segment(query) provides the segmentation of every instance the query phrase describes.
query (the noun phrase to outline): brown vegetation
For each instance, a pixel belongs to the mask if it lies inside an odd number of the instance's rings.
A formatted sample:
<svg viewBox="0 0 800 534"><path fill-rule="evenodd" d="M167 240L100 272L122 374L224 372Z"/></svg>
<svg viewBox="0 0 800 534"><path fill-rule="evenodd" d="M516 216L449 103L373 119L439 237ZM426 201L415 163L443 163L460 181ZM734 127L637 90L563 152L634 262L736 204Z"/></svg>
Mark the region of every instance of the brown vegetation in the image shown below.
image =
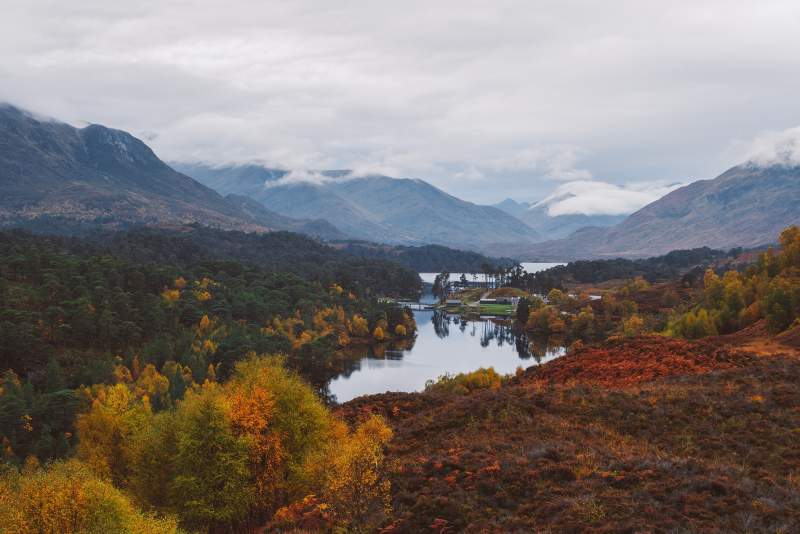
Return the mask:
<svg viewBox="0 0 800 534"><path fill-rule="evenodd" d="M569 385L590 384L613 388L619 388L672 376L698 374L753 365L756 358L751 354L734 350L708 342L693 342L656 336L645 336L640 338L611 341L595 346L581 348L545 366L528 368L525 376L533 381Z"/></svg>
<svg viewBox="0 0 800 534"><path fill-rule="evenodd" d="M521 375L499 388L477 389L462 395L443 394L434 390L421 394L387 394L357 399L340 408L342 414L355 420L374 413L387 417L396 432L388 452L397 464L392 476L393 522L384 532L514 532L518 531L585 532L761 531L790 532L800 529L800 457L795 446L800 419L800 361L779 355L764 359L708 341L703 343L679 341L661 337L645 337L582 350Z"/></svg>

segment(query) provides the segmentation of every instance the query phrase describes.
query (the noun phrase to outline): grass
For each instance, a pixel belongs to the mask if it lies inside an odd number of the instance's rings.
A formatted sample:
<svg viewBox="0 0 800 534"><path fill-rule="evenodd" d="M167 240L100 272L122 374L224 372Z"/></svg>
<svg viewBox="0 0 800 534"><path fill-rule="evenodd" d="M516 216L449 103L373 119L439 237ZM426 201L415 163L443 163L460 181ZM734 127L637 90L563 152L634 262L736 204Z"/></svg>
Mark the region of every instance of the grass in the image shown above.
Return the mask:
<svg viewBox="0 0 800 534"><path fill-rule="evenodd" d="M513 313L513 306L509 305L501 304L480 304L480 312L490 314L509 315Z"/></svg>
<svg viewBox="0 0 800 534"><path fill-rule="evenodd" d="M498 304L479 305L479 314L506 315L512 315L514 312L514 307L510 305ZM475 307L460 306L447 306L446 310L450 312L464 314L475 313L476 309Z"/></svg>

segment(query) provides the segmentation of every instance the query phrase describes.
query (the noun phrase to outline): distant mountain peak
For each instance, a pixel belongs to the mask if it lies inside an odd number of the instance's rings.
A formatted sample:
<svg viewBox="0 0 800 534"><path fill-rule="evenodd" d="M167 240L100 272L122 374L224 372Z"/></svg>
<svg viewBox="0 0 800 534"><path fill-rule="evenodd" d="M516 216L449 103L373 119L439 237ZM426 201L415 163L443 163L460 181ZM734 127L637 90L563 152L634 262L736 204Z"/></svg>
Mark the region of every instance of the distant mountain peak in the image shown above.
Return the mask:
<svg viewBox="0 0 800 534"><path fill-rule="evenodd" d="M496 208L478 205L462 200L439 189L424 180L413 178L395 178L379 174L353 175L347 171L318 171L328 179L303 180L303 175L291 176L287 171L272 175L268 188L262 186L265 170L255 171L251 168L241 167L222 169L205 166L175 164L177 168L220 192L242 194L258 200L269 209L287 216L309 218L321 217L332 222L335 226L354 238L396 244L416 245L421 244L437 244L475 250L490 242L535 241L540 238L535 231L519 220Z"/></svg>
<svg viewBox="0 0 800 534"><path fill-rule="evenodd" d="M567 238L539 244L527 254L518 253L526 259L593 257L639 257L654 256L680 249L688 249L706 246L725 250L737 247L756 247L774 243L781 230L793 224L800 225L800 166L779 164L761 165L748 162L729 169L714 179L696 181L673 191L635 212L615 226L592 232L576 233Z"/></svg>
<svg viewBox="0 0 800 534"><path fill-rule="evenodd" d="M79 130L80 134L84 141L90 159L96 162L101 169L112 171L124 168L128 171L135 170L159 170L164 171L169 168L144 142L125 131L110 128L97 124L92 124Z"/></svg>
<svg viewBox="0 0 800 534"><path fill-rule="evenodd" d="M606 227L614 225L624 219L625 215L593 215L577 214L551 215L548 208L552 203L565 200L571 194L567 194L553 195L536 202L519 202L512 199L506 199L494 206L518 218L534 229L546 240L559 239L567 236L584 227Z"/></svg>

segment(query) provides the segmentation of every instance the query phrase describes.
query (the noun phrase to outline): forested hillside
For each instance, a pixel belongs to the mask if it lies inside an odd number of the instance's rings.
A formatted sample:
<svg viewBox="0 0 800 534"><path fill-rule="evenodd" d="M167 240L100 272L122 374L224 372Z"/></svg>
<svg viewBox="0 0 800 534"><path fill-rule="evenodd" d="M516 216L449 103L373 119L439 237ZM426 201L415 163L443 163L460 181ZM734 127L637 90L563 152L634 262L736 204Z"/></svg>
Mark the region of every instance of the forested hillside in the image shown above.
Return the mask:
<svg viewBox="0 0 800 534"><path fill-rule="evenodd" d="M369 340L377 327L384 338L413 330L413 320L406 314L377 303L373 296L397 279L394 291L406 295L415 294L419 278L398 266L375 261L370 270L350 269L354 261L309 239L292 234L245 235L230 236L222 232L200 229L181 236L153 231L119 234L93 240L39 237L19 232L0 233L0 365L8 383L0 400L0 432L8 441L8 453L22 460L31 453L45 459L66 454L74 444L67 438L80 403L74 391L77 386L118 382L120 369L128 369L134 378L149 365L169 381L169 388L150 398L158 406L169 405L180 397L188 384L229 377L236 362L250 352L325 357L356 339ZM226 253L219 241L237 249L251 262L212 259ZM15 382L20 384L19 397L13 395ZM19 417L30 415L28 423Z"/></svg>
<svg viewBox="0 0 800 534"><path fill-rule="evenodd" d="M363 259L341 251L302 235L288 232L252 233L226 231L191 225L177 230L148 228L138 228L128 232L110 233L95 233L76 240L59 241L78 250L87 250L97 253L113 255L134 263L166 263L190 267L198 263L211 260L239 262L269 271L294 273L306 279L328 284L336 282L347 285L369 294L410 297L415 296L419 289L419 279L416 272L397 263L378 259Z"/></svg>
<svg viewBox="0 0 800 534"><path fill-rule="evenodd" d="M512 285L545 294L553 288L563 289L573 284L597 284L614 280L632 279L640 277L650 282L669 280L681 277L693 271L690 276L699 278L706 267L719 260L736 256L741 250L725 252L704 247L690 250L676 250L662 256L634 260L620 258L609 260L580 260L534 273L529 273L524 276L511 279Z"/></svg>
<svg viewBox="0 0 800 534"><path fill-rule="evenodd" d="M454 249L438 245L427 245L415 247L396 245L380 245L367 242L347 241L333 243L334 247L354 256L366 259L380 259L395 262L408 267L417 272L480 272L484 266L489 265L500 267L510 267L515 265L516 261L510 258L492 258L475 252Z"/></svg>

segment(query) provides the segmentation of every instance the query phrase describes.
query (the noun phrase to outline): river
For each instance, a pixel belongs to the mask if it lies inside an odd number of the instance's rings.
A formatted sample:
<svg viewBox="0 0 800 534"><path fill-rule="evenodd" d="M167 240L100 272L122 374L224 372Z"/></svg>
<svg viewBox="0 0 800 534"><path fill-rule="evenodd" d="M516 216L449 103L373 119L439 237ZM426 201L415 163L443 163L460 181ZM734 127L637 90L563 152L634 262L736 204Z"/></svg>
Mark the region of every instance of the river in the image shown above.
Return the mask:
<svg viewBox="0 0 800 534"><path fill-rule="evenodd" d="M421 391L428 380L435 380L442 375L473 371L482 367L492 367L500 374L513 373L519 366L524 368L546 362L563 355L566 350L561 346L548 346L543 342L529 339L524 333L514 331L510 321L497 318L466 319L456 314L446 314L439 311L426 310L413 312L418 328L416 339L408 346L363 348L363 357L356 356L346 369L327 384L328 394L338 402L345 402L359 396L390 391ZM522 264L530 272L561 264Z"/></svg>

